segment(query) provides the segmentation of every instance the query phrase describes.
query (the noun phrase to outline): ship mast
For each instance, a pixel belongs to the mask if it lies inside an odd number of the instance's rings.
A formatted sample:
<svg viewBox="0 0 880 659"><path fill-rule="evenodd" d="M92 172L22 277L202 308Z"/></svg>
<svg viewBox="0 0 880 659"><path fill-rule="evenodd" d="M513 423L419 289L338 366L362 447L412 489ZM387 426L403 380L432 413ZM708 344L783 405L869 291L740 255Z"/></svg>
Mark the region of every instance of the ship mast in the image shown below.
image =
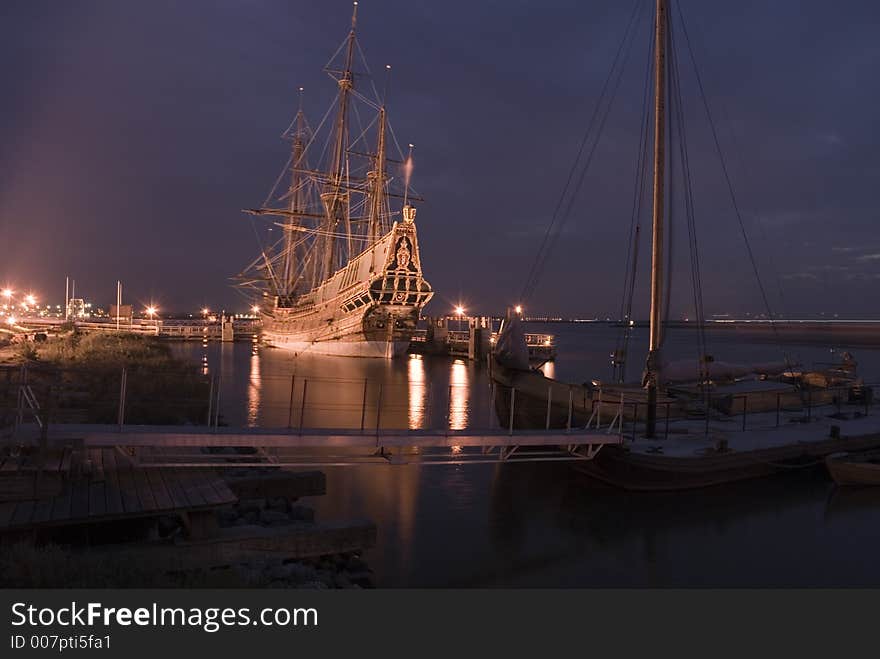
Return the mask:
<svg viewBox="0 0 880 659"><path fill-rule="evenodd" d="M300 86L299 108L296 117L296 131L294 135L291 163L291 175L289 213L285 230L285 244L282 269L283 283L282 295L293 296L296 283L296 271L298 266L295 252L296 234L302 209L301 198L301 177L302 161L305 148L305 120L302 105L302 96L303 88Z"/></svg>
<svg viewBox="0 0 880 659"><path fill-rule="evenodd" d="M372 179L372 190L369 226L369 246L373 246L378 240L380 235L384 185L385 181L386 123L386 111L384 103L380 109L378 120L378 138L376 158L374 171L369 174Z"/></svg>
<svg viewBox="0 0 880 659"><path fill-rule="evenodd" d="M336 265L334 261L335 235L340 221L345 222L348 241L349 255L351 246L350 228L348 220L347 185L345 185L346 171L347 120L349 96L353 86L353 78L352 67L354 54L357 11L357 2L354 2L351 28L347 41L347 48L344 68L338 81L339 89L339 98L329 183L321 197L324 204L327 219L325 225L323 264L324 269L322 279L326 279L334 272Z"/></svg>
<svg viewBox="0 0 880 659"><path fill-rule="evenodd" d="M662 314L663 240L665 137L666 29L667 23L666 0L656 0L655 31L654 145L652 240L651 298L649 341L649 351L646 367L646 382L648 407L646 422L646 437L654 437L656 427L657 403L657 387L659 381Z"/></svg>

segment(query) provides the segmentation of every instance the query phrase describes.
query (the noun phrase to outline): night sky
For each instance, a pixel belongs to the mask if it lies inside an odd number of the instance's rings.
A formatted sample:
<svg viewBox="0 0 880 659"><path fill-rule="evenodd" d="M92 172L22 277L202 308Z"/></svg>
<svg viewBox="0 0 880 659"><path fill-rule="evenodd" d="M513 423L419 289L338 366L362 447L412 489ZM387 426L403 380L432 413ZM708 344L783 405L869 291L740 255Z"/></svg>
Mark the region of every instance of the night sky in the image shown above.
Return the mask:
<svg viewBox="0 0 880 659"><path fill-rule="evenodd" d="M238 211L261 203L287 158L289 146L278 138L296 111L296 88L306 87L305 110L317 122L334 97L334 83L320 70L347 34L352 5L345 0L81 1L3 0L0 13L0 283L33 290L46 302L61 303L65 274L77 279L77 293L106 304L115 298L115 281L123 279L127 302L156 302L165 310L194 310L204 305L241 310L248 304L227 281L259 252L249 218ZM460 301L472 312L499 311L516 301L633 8L631 0L538 1L364 0L359 6L358 37L373 71L394 65L388 114L399 140L416 144L414 184L427 200L418 213L423 267L437 294L427 313L444 313ZM840 0L680 1L743 214L773 310L791 316L837 313L848 317L880 315L880 201L880 131L876 130L880 92L880 3ZM591 169L529 306L529 312L584 316L615 314L620 304L649 35L647 9ZM685 54L681 55L706 314L761 312L763 307ZM673 229L677 267L671 312L678 317L694 313L688 278L686 231L683 221ZM635 316L646 317L649 245L643 240Z"/></svg>

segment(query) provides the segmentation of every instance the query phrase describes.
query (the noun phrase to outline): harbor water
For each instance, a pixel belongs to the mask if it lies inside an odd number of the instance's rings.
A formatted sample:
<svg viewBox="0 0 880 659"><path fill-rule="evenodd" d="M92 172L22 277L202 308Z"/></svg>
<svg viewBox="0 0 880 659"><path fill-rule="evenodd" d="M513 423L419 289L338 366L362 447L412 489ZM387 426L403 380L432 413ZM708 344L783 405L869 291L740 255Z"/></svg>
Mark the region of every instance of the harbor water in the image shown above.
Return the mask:
<svg viewBox="0 0 880 659"><path fill-rule="evenodd" d="M545 587L586 586L880 586L880 524L880 490L836 489L822 468L800 470L771 478L682 493L634 494L603 487L586 480L565 463L371 466L325 467L327 495L307 500L322 521L369 518L378 526L377 544L366 556L380 587L504 586ZM222 420L232 426L317 427L484 428L498 423L491 411L491 388L485 366L460 359L412 356L395 360L300 356L243 342L232 344L177 344L176 351L198 362L219 381ZM546 375L569 382L611 378L610 357L620 330L604 324L529 324L529 331L555 333L559 358L546 367ZM716 360L738 363L780 361L784 354L809 368L839 359L831 350L852 352L866 381L880 381L880 348L800 344L779 346L769 336L744 342L741 337L709 335L709 350ZM695 331L674 328L667 337L665 352L668 359L694 358ZM631 355L645 355L647 332L636 328L630 346ZM634 357L628 367L628 379L639 380L642 364Z"/></svg>

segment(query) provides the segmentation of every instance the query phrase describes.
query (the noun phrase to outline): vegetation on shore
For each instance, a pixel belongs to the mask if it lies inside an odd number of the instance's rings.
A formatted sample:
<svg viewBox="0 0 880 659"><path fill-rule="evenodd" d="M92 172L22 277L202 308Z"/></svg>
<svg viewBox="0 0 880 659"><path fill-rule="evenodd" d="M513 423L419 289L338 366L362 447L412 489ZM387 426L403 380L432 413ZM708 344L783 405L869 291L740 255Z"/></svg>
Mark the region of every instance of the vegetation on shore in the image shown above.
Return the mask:
<svg viewBox="0 0 880 659"><path fill-rule="evenodd" d="M15 350L14 365L26 365L28 382L43 407L51 409L51 418L59 422L100 423L114 423L118 421L124 371L125 382L124 422L135 424L197 424L206 422L210 385L208 378L200 373L196 364L174 357L168 344L156 337L130 334L83 333L72 331L43 342L25 342L12 346ZM14 400L18 379L7 376L0 385L7 388L5 400Z"/></svg>

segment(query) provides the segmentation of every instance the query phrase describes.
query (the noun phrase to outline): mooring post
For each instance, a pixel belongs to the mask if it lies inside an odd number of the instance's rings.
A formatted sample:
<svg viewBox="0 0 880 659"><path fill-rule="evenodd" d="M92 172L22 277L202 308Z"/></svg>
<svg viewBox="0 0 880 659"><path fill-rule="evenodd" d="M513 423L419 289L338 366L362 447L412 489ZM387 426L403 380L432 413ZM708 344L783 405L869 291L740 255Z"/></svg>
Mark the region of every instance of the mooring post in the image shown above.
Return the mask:
<svg viewBox="0 0 880 659"><path fill-rule="evenodd" d="M220 380L218 376L218 384L216 388L216 394L214 410L214 428L216 429L219 425L220 403L221 393Z"/></svg>
<svg viewBox="0 0 880 659"><path fill-rule="evenodd" d="M308 380L304 379L301 406L299 420L299 434L302 434L303 425L305 409L306 405Z"/></svg>
<svg viewBox="0 0 880 659"><path fill-rule="evenodd" d="M705 435L708 436L709 432L709 425L711 405L711 393L707 392L706 402L705 417Z"/></svg>
<svg viewBox="0 0 880 659"><path fill-rule="evenodd" d="M214 389L214 385L215 377L213 374L210 379L209 394L206 423L210 427L212 424L212 413L213 409Z"/></svg>
<svg viewBox="0 0 880 659"><path fill-rule="evenodd" d="M546 414L546 418L545 429L549 430L550 426L551 409L552 393L552 385L548 385L547 407Z"/></svg>
<svg viewBox="0 0 880 659"><path fill-rule="evenodd" d="M366 407L368 388L368 380L364 378L364 384L362 398L362 408L361 421L360 428L363 433L365 426L365 417Z"/></svg>
<svg viewBox="0 0 880 659"><path fill-rule="evenodd" d="M635 442L636 440L636 435L638 416L638 402L634 400L633 407L634 411L633 418L632 437L632 441Z"/></svg>
<svg viewBox="0 0 880 659"><path fill-rule="evenodd" d="M121 370L119 402L118 411L118 422L119 430L122 431L124 425L125 405L126 395L127 373L126 369L124 366Z"/></svg>
<svg viewBox="0 0 880 659"><path fill-rule="evenodd" d="M16 419L15 430L23 424L23 408L24 388L26 385L27 378L26 373L26 365L22 365L19 372L19 379L17 393Z"/></svg>
<svg viewBox="0 0 880 659"><path fill-rule="evenodd" d="M496 401L497 387L497 383L493 382L491 388L492 393L488 409L487 424L487 428L491 429L493 424L492 421L492 417L493 411L495 407Z"/></svg>
<svg viewBox="0 0 880 659"><path fill-rule="evenodd" d="M509 435L513 434L514 421L515 399L515 394L516 390L514 386L511 389L510 402L509 425Z"/></svg>
<svg viewBox="0 0 880 659"><path fill-rule="evenodd" d="M376 421L376 425L377 447L378 445L379 436L381 417L381 411L382 401L383 387L381 381L378 386L377 410Z"/></svg>
<svg viewBox="0 0 880 659"><path fill-rule="evenodd" d="M288 429L292 428L292 411L294 400L295 382L296 376L294 372L291 377L291 381L289 399L289 404L288 423L287 425Z"/></svg>
<svg viewBox="0 0 880 659"><path fill-rule="evenodd" d="M36 475L39 480L42 476L42 468L45 464L48 458L48 430L53 407L53 384L50 382L47 388L46 404L43 408L42 421L40 437L40 462L41 468Z"/></svg>
<svg viewBox="0 0 880 659"><path fill-rule="evenodd" d="M573 391L571 386L569 386L568 416L567 417L566 432L569 433L571 429L572 424L573 402Z"/></svg>

